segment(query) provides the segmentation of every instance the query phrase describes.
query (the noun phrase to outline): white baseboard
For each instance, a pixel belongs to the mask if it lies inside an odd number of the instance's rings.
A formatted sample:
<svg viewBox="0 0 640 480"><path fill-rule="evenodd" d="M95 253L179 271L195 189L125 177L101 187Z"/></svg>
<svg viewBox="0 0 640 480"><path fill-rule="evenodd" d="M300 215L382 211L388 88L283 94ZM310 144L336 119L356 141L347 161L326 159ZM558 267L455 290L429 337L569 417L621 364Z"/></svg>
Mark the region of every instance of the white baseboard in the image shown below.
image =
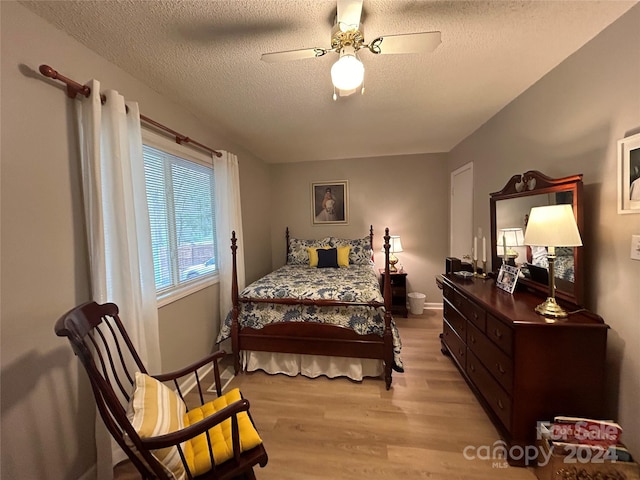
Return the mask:
<svg viewBox="0 0 640 480"><path fill-rule="evenodd" d="M441 309L443 308L443 304L441 300L440 302L433 302L425 303L425 309L429 310L436 309Z"/></svg>
<svg viewBox="0 0 640 480"><path fill-rule="evenodd" d="M423 309L424 310L436 310L444 308L442 302L425 302ZM407 305L407 309L410 309L410 305L408 303Z"/></svg>

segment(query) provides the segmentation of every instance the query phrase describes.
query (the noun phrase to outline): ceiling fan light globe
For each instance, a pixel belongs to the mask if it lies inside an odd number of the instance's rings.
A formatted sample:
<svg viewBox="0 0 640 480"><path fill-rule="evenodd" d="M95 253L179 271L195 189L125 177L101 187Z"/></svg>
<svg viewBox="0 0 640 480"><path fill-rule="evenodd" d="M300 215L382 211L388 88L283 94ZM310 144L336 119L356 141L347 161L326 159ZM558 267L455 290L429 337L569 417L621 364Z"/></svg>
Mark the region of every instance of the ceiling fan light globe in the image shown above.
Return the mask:
<svg viewBox="0 0 640 480"><path fill-rule="evenodd" d="M338 61L334 63L331 69L331 76L333 85L338 89L343 90L354 90L362 84L364 77L364 67L361 61L357 59L354 55L342 55Z"/></svg>

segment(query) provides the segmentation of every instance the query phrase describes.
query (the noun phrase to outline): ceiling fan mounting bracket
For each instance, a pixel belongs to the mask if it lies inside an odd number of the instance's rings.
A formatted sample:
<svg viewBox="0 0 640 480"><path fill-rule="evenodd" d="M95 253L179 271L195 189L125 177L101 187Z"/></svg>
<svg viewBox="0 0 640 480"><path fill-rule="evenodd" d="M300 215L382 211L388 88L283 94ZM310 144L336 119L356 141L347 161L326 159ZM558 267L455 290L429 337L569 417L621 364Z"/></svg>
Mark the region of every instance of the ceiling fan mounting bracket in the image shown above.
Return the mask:
<svg viewBox="0 0 640 480"><path fill-rule="evenodd" d="M356 28L345 31L341 30L339 25L335 26L332 33L331 49L339 53L346 46L353 47L355 51L359 50L363 45L364 41L363 25L361 23L359 28Z"/></svg>

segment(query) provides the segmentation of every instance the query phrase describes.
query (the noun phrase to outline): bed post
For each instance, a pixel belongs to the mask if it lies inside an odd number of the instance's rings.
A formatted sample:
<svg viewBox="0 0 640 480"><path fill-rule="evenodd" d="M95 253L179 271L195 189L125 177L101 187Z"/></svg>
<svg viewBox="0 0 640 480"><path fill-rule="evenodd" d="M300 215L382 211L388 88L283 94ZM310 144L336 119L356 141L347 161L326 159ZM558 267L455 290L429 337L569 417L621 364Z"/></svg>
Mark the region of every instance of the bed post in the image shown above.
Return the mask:
<svg viewBox="0 0 640 480"><path fill-rule="evenodd" d="M289 230L287 226L286 229L286 251L285 264L288 263L288 258L290 251L290 241Z"/></svg>
<svg viewBox="0 0 640 480"><path fill-rule="evenodd" d="M370 245L372 249L372 253L373 252L374 242L373 243L374 237L373 227L374 226L370 225L370 230L369 234L370 240Z"/></svg>
<svg viewBox="0 0 640 480"><path fill-rule="evenodd" d="M237 240L235 231L232 231L231 243L232 259L232 283L231 287L232 303L232 321L231 328L232 354L235 374L238 375L240 370L239 334L239 327L238 323L239 309L237 270L237 262L236 258L237 248Z"/></svg>
<svg viewBox="0 0 640 480"><path fill-rule="evenodd" d="M385 276L383 298L384 297L385 314L384 319L385 324L383 336L384 346L384 373L386 389L390 389L392 377L392 367L394 359L393 350L393 338L391 328L391 284L389 262L390 238L388 226L385 230L384 241L385 263L385 269L384 274Z"/></svg>

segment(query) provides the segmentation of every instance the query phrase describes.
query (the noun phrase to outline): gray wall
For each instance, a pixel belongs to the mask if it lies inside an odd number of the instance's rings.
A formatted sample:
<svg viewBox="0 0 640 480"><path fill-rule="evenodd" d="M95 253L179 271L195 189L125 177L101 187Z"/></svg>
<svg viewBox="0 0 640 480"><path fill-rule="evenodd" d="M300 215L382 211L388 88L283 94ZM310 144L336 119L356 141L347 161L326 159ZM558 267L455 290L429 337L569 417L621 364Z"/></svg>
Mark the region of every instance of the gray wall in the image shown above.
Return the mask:
<svg viewBox="0 0 640 480"><path fill-rule="evenodd" d="M427 302L441 302L441 293L435 285L435 275L442 272L448 247L448 174L447 157L442 153L403 156L340 160L324 162L306 162L272 165L273 192L269 202L272 207L271 212L272 253L274 268L285 262L285 229L288 225L292 237L314 239L332 236L347 238L361 238L368 235L370 224L374 227L374 254L378 268L384 268L382 249L384 228L389 226L391 235L400 235L404 251L397 255L406 272L409 291L417 291L427 294ZM311 183L347 179L349 188L349 225L313 225L311 214Z"/></svg>
<svg viewBox="0 0 640 480"><path fill-rule="evenodd" d="M610 416L622 423L625 439L635 456L640 456L640 417L636 414L640 395L640 310L637 303L640 290L640 262L629 259L631 235L640 233L640 214L617 215L616 141L640 130L640 6L635 6L629 12L530 88L477 131L450 152L450 170L470 161L474 161L474 226L489 232L489 193L500 190L512 175L534 169L553 177L584 173L585 227L582 234L586 258L585 297L586 306L600 314L611 327L609 334L607 402Z"/></svg>
<svg viewBox="0 0 640 480"><path fill-rule="evenodd" d="M204 125L188 112L98 56L13 2L0 2L2 45L1 124L1 320L0 357L2 445L0 478L78 479L92 468L95 458L92 445L94 406L88 386L67 344L53 335L53 322L70 307L89 299L88 270L72 104L58 84L31 72L44 62L81 82L94 77L139 103L143 113L209 145L237 153L240 159L247 281L251 281L284 262L284 229L288 224L294 236L316 238L326 235L364 236L372 222L376 230L376 249L385 225L402 236L405 252L398 256L408 271L410 289L425 292L430 303L440 299L432 277L441 271L448 248L448 172L470 161L474 161L475 229L489 230L488 193L500 189L512 174L535 168L551 176L585 173L585 245L587 265L586 302L610 324L608 396L611 416L621 421L633 453L640 455L640 419L634 414L640 394L640 313L636 307L640 284L640 263L629 260L630 234L640 232L640 215L616 215L616 140L640 130L640 37L640 6L635 8L526 92L448 155L423 155L267 166L237 145L230 144L215 126ZM161 354L165 369L177 367L210 351L217 326L217 287L212 287L160 309ZM350 181L351 221L347 227L311 226L310 182L345 179ZM376 253L376 261L381 267L381 254Z"/></svg>
<svg viewBox="0 0 640 480"><path fill-rule="evenodd" d="M246 233L255 241L246 244L247 277L253 280L271 268L269 219L262 200L270 190L268 166L222 136L215 126L205 125L187 111L117 68L14 2L1 1L1 119L2 123L1 140L1 320L1 478L79 479L94 466L93 430L95 405L87 382L67 341L54 336L54 321L71 307L90 299L89 270L85 238L79 164L74 126L73 100L67 98L61 85L34 72L43 62L81 83L95 77L101 81L103 89L115 88L128 99L138 101L144 114L213 147L237 153L241 164L241 191ZM163 369L169 370L201 357L212 350L214 336L218 329L218 289L216 285L160 309L160 335Z"/></svg>

